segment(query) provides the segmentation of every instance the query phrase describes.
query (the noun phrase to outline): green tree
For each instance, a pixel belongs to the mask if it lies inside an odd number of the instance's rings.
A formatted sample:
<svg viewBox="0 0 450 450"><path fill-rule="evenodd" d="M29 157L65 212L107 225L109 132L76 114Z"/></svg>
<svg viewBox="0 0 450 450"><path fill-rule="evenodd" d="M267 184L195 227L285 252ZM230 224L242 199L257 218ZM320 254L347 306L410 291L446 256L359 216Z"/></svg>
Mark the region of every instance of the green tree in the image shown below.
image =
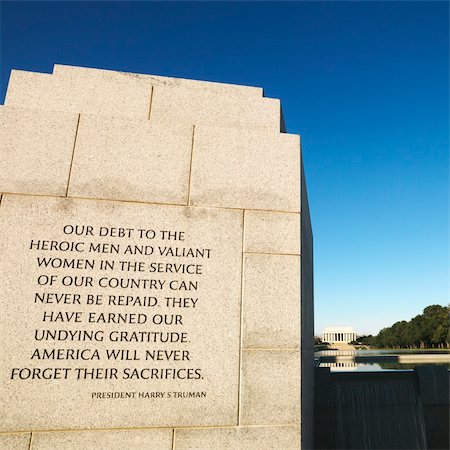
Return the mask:
<svg viewBox="0 0 450 450"><path fill-rule="evenodd" d="M391 327L384 328L379 332L377 336L364 337L367 344L376 347L403 348L413 348L450 347L450 329L449 308L438 305L431 305L426 307L421 315L418 315L409 321L402 321L394 323Z"/></svg>

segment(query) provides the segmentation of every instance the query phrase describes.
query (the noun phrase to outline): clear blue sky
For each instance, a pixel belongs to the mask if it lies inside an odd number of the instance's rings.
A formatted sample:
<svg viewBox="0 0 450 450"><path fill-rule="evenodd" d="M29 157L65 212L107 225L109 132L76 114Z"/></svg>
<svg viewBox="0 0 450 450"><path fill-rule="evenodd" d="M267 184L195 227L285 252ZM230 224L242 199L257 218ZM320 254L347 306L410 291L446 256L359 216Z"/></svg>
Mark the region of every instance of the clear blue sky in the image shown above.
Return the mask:
<svg viewBox="0 0 450 450"><path fill-rule="evenodd" d="M288 132L302 134L315 242L315 299L316 333L331 325L350 325L361 333L376 332L398 320L408 319L420 313L428 304L447 304L449 125L449 9L448 2L341 2L252 2L238 3L198 2L166 3L150 2L1 2L1 102L11 68L51 73L53 63L58 63L263 86L267 97L282 98Z"/></svg>

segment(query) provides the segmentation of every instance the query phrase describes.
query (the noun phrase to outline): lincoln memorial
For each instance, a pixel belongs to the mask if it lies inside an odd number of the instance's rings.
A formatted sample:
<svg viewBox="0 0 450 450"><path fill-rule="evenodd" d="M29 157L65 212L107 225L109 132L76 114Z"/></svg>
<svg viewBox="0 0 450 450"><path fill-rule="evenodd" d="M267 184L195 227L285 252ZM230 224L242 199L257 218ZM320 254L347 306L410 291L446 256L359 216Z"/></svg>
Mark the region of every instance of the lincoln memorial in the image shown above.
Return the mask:
<svg viewBox="0 0 450 450"><path fill-rule="evenodd" d="M356 334L353 329L354 328L348 327L326 327L322 336L322 341L330 343L349 343L356 340Z"/></svg>

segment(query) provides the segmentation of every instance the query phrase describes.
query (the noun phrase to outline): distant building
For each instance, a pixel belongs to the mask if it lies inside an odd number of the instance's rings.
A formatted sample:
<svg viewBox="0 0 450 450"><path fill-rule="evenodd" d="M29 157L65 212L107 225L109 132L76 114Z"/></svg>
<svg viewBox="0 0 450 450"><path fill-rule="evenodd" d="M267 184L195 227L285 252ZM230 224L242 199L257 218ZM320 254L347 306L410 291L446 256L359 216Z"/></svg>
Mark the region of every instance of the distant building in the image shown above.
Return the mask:
<svg viewBox="0 0 450 450"><path fill-rule="evenodd" d="M349 343L356 340L356 334L352 327L326 327L322 336L322 341L330 343Z"/></svg>

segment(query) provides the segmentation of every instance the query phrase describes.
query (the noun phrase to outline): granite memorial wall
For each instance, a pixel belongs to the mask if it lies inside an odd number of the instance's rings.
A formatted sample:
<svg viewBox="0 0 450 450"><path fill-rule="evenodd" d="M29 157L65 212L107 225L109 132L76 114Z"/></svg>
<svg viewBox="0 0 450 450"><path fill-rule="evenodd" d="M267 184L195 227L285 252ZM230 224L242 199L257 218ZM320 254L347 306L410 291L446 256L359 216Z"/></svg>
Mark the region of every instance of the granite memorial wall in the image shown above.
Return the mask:
<svg viewBox="0 0 450 450"><path fill-rule="evenodd" d="M292 449L312 447L313 396L313 318L312 239L299 136L285 133L280 101L265 97L259 88L56 65L52 74L12 71L4 106L0 106L0 144L1 314L0 447L10 449L235 449Z"/></svg>

